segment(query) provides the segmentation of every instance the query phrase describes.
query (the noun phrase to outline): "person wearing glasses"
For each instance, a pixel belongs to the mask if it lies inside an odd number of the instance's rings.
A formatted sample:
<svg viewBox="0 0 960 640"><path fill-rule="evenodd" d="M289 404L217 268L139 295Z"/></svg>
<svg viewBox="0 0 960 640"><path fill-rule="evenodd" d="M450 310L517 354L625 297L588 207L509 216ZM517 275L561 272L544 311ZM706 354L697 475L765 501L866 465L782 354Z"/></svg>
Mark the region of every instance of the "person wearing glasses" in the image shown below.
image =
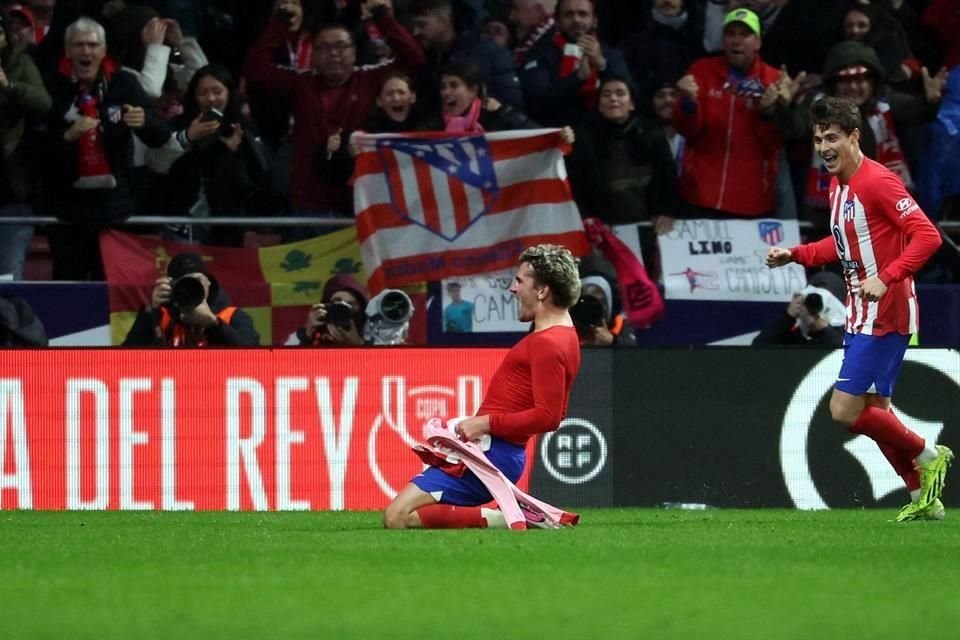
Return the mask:
<svg viewBox="0 0 960 640"><path fill-rule="evenodd" d="M356 66L357 54L353 33L345 26L335 23L320 26L313 39L312 70L305 71L273 63L271 52L287 38L288 25L278 12L249 52L244 68L248 82L260 84L269 91L291 98L294 122L291 202L293 214L319 218L352 217L352 190L334 169L336 156L346 151L348 136L360 127L374 103L385 77L396 70L412 73L425 61L423 51L407 30L393 17L386 0L367 0L362 5L363 19L373 21L396 56L390 63L373 66ZM284 235L287 242L321 234L325 228L296 228Z"/></svg>

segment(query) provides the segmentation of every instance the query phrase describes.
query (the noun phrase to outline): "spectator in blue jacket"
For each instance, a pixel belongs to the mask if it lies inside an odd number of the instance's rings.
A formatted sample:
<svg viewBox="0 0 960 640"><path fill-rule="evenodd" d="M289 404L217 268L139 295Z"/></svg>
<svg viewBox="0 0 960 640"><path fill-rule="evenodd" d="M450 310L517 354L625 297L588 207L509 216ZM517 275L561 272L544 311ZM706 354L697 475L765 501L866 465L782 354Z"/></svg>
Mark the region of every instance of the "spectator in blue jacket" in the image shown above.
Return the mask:
<svg viewBox="0 0 960 640"><path fill-rule="evenodd" d="M960 67L954 67L948 77L937 117L928 127L928 139L920 159L921 169L919 173L919 198L925 211L933 218L955 218L960 212Z"/></svg>

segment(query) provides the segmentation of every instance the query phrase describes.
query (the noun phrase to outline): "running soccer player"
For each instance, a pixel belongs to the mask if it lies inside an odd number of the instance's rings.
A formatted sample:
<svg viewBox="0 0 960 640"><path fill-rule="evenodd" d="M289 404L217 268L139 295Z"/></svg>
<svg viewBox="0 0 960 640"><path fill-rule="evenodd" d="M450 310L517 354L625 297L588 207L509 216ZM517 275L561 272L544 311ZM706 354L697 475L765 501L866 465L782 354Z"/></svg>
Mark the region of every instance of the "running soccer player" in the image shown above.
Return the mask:
<svg viewBox="0 0 960 640"><path fill-rule="evenodd" d="M579 339L568 311L578 300L581 287L576 258L563 246L542 244L526 249L519 257L520 265L509 291L518 299L520 321L533 321L533 330L511 349L492 377L488 391L476 415L460 422L455 429L459 437L467 441L478 441L488 433L491 437L491 445L486 457L512 482L517 483L526 463L525 446L530 437L557 429L566 412L572 386L580 365ZM458 478L436 467L428 467L401 490L385 511L383 519L386 528L506 528L506 521L500 510L480 507L492 500L491 494L477 476L468 470ZM526 514L529 524L537 525L534 514Z"/></svg>
<svg viewBox="0 0 960 640"><path fill-rule="evenodd" d="M941 245L940 234L909 194L899 178L882 165L864 156L859 146L862 122L858 107L850 100L829 97L818 100L811 106L814 146L832 177L829 190L831 237L789 249L774 247L768 250L767 265L772 268L795 262L809 268L840 260L848 289L843 362L829 403L832 418L852 432L873 438L909 490L912 500L899 511L896 521L941 519L945 512L940 498L953 454L947 446L930 444L905 426L890 409L891 395L911 335L918 330L918 304L912 277Z"/></svg>

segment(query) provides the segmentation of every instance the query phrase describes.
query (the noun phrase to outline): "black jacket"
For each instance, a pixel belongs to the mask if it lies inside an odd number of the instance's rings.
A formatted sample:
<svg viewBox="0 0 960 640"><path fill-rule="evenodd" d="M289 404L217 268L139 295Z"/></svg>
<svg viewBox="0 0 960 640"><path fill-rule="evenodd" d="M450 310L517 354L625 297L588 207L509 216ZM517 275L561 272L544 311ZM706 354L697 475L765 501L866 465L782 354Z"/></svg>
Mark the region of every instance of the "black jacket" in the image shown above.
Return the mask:
<svg viewBox="0 0 960 640"><path fill-rule="evenodd" d="M678 204L677 197L678 190L675 165L666 139L636 116L621 124L616 124L592 112L576 130L576 137L572 153L567 159L568 172L575 200L584 216L595 216L609 224L622 224L649 220L658 215L677 217Z"/></svg>
<svg viewBox="0 0 960 640"><path fill-rule="evenodd" d="M843 346L843 329L835 327L829 325L820 331L804 336L800 329L795 327L796 319L784 312L765 326L752 342L753 346L801 346L821 348L839 348Z"/></svg>
<svg viewBox="0 0 960 640"><path fill-rule="evenodd" d="M65 220L96 226L107 225L119 222L136 213L131 183L134 150L133 135L138 136L148 147L162 147L172 134L167 124L152 110L153 103L144 92L136 78L124 70L117 70L107 79L104 93L98 105L104 149L110 169L118 184L112 189L75 189L73 184L77 176L77 154L76 143L65 142L63 135L71 125L65 118L74 108L78 96L77 87L69 76L58 73L44 78L54 103L48 119L45 156L50 164L43 176L45 205L52 214ZM124 105L144 107L146 114L146 124L142 129L132 130L117 120L117 112Z"/></svg>
<svg viewBox="0 0 960 640"><path fill-rule="evenodd" d="M523 68L520 72L526 108L531 117L547 126L574 126L580 122L587 111L578 93L583 83L574 72L563 78L559 77L562 58L562 50L553 43L554 31L549 31L528 51ZM607 68L597 74L601 82L612 75L633 81L620 50L602 44L602 49Z"/></svg>
<svg viewBox="0 0 960 640"><path fill-rule="evenodd" d="M241 309L237 308L231 318L229 324L219 323L205 332L209 346L258 346L260 337L254 326L251 316ZM161 311L142 308L124 341L122 346L167 346L164 339L159 335ZM230 306L230 301L222 291L218 290L208 305L216 315Z"/></svg>
<svg viewBox="0 0 960 640"><path fill-rule="evenodd" d="M451 63L466 63L478 65L488 96L496 98L503 103L518 107L523 107L523 93L518 75L514 67L512 53L488 39L479 37L469 32L460 32L451 50L445 52L435 51L427 51L427 64L420 68L415 80L418 105L423 113L431 113L439 107L439 88L442 69Z"/></svg>

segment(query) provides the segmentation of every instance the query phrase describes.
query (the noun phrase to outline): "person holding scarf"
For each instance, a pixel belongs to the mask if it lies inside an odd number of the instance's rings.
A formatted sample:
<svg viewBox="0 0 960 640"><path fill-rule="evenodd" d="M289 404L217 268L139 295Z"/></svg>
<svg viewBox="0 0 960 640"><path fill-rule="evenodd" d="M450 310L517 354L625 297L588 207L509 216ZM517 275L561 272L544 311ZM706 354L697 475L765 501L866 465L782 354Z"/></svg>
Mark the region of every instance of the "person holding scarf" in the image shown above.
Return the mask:
<svg viewBox="0 0 960 640"><path fill-rule="evenodd" d="M45 211L73 224L52 226L48 232L53 259L53 277L57 280L102 280L104 275L98 237L101 230L119 223L135 213L130 174L133 166L133 135L138 136L148 147L161 147L170 138L170 129L152 111L151 102L134 76L120 69L115 61L107 57L104 27L90 18L79 18L67 28L65 36L66 54L55 73L45 79L53 104L49 117L46 156L51 165L44 179Z"/></svg>
<svg viewBox="0 0 960 640"><path fill-rule="evenodd" d="M556 7L556 28L549 36L545 35L526 53L525 62L520 72L528 112L533 118L547 126L575 126L585 113L596 110L600 82L613 75L631 80L630 74L620 51L601 43L597 37L597 19L593 0L560 0Z"/></svg>

